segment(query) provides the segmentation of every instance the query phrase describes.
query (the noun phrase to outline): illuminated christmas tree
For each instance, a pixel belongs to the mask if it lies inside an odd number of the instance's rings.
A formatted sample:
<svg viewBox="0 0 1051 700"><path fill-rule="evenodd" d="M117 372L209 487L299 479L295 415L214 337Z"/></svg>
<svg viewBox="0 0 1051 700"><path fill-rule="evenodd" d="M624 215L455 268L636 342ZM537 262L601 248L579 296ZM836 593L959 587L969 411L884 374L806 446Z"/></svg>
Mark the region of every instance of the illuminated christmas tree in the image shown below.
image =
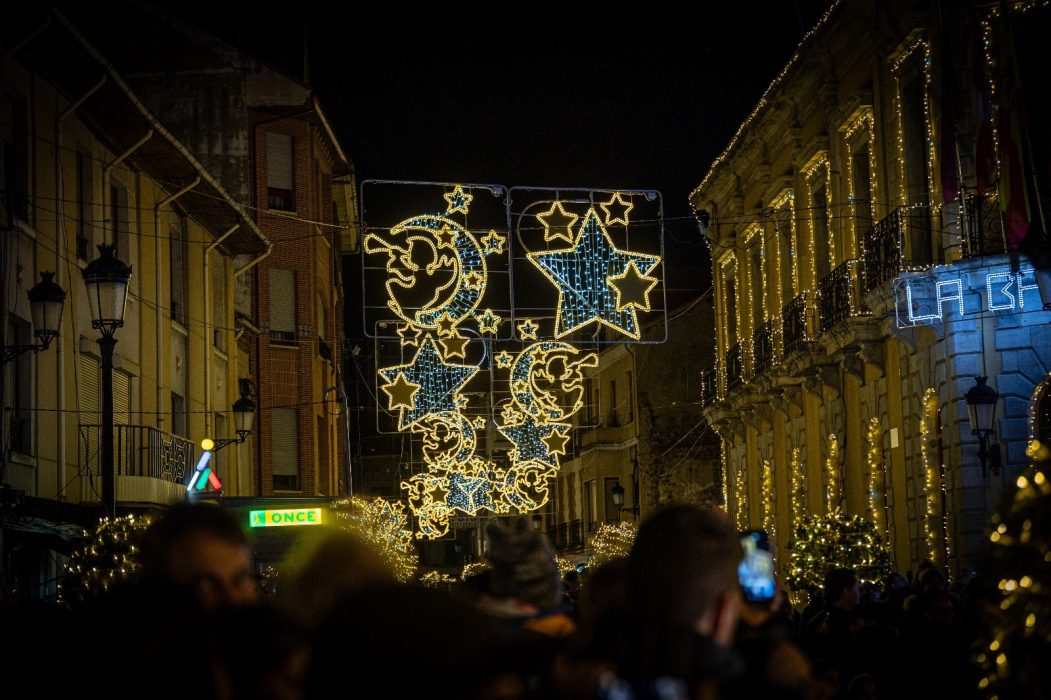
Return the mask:
<svg viewBox="0 0 1051 700"><path fill-rule="evenodd" d="M115 584L132 579L140 568L138 540L150 524L150 518L128 515L115 518L103 518L94 530L85 530L77 542L66 566L63 579L59 586L59 600L64 604L75 606L107 590Z"/></svg>
<svg viewBox="0 0 1051 700"><path fill-rule="evenodd" d="M826 572L834 568L847 568L853 570L861 583L874 583L879 581L890 571L889 558L882 538L873 522L856 515L848 516L838 509L825 516L806 515L795 528L793 537L788 546L790 553L788 583L793 589L811 591L821 589Z"/></svg>

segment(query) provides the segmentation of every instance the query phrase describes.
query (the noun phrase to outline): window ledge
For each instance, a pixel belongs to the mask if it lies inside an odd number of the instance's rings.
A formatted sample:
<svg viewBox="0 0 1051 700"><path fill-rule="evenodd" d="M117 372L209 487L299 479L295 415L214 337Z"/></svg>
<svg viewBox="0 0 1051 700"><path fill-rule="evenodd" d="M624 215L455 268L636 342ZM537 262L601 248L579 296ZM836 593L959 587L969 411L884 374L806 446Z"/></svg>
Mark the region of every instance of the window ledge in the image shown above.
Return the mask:
<svg viewBox="0 0 1051 700"><path fill-rule="evenodd" d="M21 453L14 450L9 450L8 456L11 463L19 464L24 466L37 467L38 463L37 457Z"/></svg>

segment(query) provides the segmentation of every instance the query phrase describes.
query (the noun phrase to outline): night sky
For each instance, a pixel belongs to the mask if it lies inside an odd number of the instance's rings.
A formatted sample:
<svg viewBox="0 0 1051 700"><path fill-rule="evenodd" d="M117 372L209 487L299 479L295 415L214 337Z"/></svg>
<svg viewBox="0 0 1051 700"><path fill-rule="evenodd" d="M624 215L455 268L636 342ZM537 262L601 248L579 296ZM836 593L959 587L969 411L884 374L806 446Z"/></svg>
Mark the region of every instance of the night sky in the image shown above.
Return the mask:
<svg viewBox="0 0 1051 700"><path fill-rule="evenodd" d="M187 17L227 41L299 78L303 73L303 35L309 36L310 78L361 180L375 178L546 186L657 189L665 196L668 292L699 292L707 288L709 267L706 250L687 204L687 195L699 181L828 3L811 2L730 3L716 11L704 6L702 22L667 13L601 11L576 17L524 14L521 7L501 6L502 22L457 5L445 5L441 15L356 21L327 14L290 14L194 13Z"/></svg>

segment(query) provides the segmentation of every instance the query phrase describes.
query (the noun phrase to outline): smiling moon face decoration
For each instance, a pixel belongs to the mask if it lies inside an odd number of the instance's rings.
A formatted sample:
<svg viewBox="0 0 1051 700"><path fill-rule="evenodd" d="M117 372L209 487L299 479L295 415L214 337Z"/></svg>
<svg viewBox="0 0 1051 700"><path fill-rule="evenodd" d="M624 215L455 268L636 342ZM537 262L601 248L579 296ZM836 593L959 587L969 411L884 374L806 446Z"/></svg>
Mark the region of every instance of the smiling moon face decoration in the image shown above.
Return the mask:
<svg viewBox="0 0 1051 700"><path fill-rule="evenodd" d="M389 308L402 319L413 325L430 330L436 329L439 321L447 317L452 321L459 321L476 310L484 292L487 270L483 252L477 240L459 224L445 217L436 215L421 215L403 221L390 229L389 233L369 232L365 239L365 253L384 253L388 254L386 287Z"/></svg>

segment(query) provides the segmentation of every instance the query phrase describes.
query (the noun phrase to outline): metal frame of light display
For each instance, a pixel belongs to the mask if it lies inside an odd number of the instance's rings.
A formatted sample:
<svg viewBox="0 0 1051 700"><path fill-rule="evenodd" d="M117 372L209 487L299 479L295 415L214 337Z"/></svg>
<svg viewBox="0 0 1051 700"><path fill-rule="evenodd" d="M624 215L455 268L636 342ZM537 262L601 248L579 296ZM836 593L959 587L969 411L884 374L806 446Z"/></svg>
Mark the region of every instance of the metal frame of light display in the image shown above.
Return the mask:
<svg viewBox="0 0 1051 700"><path fill-rule="evenodd" d="M384 227L367 226L363 242L367 270L385 272L386 307L392 315L376 322L375 335L400 349L400 360L377 368L376 394L381 412L393 417L396 431L411 436L425 468L400 483L416 522L415 537L433 539L448 535L451 518L457 515L524 513L541 508L550 498L549 484L570 449L574 417L586 404L585 374L598 368L598 355L569 335L587 324L608 327L621 343L640 340L640 314L653 311L661 255L631 251L609 234L608 227L630 225L634 193L606 192L597 205L550 199L528 217L544 247L524 253L538 273L535 284L549 283L559 298L552 316L514 316L513 305L485 304L493 263L501 263L520 242L490 225L476 231L467 222L480 188L495 193L499 187L447 185L444 192L445 210L437 214L418 214ZM481 432L494 429L512 445L505 461L486 457ZM469 385L484 372L491 372L489 388L505 398L492 398L481 414ZM513 333L518 342L506 347L500 342Z"/></svg>

